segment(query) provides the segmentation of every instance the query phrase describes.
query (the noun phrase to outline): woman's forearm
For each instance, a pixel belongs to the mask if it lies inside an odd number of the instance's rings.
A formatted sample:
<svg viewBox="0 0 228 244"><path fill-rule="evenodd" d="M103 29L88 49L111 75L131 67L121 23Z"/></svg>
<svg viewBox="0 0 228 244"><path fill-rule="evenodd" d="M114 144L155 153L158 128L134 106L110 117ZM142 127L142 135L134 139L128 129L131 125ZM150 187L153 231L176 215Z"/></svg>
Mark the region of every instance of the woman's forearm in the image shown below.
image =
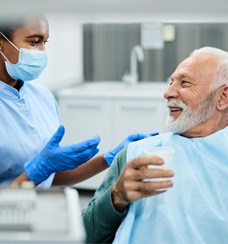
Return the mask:
<svg viewBox="0 0 228 244"><path fill-rule="evenodd" d="M29 180L25 172L20 175L13 181L8 185L10 186L21 186L22 183L26 181L30 181Z"/></svg>
<svg viewBox="0 0 228 244"><path fill-rule="evenodd" d="M62 172L58 172L56 173L53 181L53 185L73 185L77 183L81 182L101 172L108 168L108 166L102 155L98 155L88 161L75 169Z"/></svg>

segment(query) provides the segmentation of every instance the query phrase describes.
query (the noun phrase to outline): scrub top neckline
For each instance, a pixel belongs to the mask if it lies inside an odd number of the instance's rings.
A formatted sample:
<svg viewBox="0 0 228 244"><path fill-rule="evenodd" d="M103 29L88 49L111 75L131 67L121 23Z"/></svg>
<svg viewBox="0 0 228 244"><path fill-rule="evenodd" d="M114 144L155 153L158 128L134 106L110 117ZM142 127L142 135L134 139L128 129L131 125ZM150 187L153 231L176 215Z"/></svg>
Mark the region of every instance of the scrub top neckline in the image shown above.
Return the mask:
<svg viewBox="0 0 228 244"><path fill-rule="evenodd" d="M25 91L24 90L25 84L22 80L23 83L19 91L15 88L1 81L0 82L0 95L6 97L13 99L19 99L23 97Z"/></svg>

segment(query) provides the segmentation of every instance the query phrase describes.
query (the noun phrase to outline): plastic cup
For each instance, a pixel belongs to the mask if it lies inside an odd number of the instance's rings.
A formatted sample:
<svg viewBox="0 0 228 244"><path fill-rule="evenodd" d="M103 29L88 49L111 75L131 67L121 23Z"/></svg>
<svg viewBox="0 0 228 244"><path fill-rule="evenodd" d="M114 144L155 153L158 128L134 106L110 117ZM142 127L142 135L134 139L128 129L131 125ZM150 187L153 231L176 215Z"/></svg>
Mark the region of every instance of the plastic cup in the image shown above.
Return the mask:
<svg viewBox="0 0 228 244"><path fill-rule="evenodd" d="M156 156L160 157L164 160L164 164L162 165L148 165L148 168L155 169L166 169L168 170L172 168L172 166L171 164L175 150L174 148L170 147L152 147L154 148L149 148L144 151L144 154L147 155ZM168 178L153 178L149 179L145 179L148 181L148 180L155 181L164 181L170 179Z"/></svg>

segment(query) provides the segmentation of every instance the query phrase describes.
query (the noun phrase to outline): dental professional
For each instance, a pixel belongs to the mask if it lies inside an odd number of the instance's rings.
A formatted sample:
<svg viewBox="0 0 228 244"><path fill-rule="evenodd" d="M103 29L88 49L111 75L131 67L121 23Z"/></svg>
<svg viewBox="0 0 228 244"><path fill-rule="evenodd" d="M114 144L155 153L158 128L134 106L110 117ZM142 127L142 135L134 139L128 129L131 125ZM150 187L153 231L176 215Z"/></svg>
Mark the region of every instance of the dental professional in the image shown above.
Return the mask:
<svg viewBox="0 0 228 244"><path fill-rule="evenodd" d="M45 45L49 37L49 27L47 19L43 16L31 17L26 17L22 20L6 26L0 26L0 185L19 185L23 182L29 180L33 182L40 187L46 188L52 185L72 185L88 178L108 168L116 154L126 145L130 142L144 138L150 135L138 134L133 134L129 136L124 140L115 148L102 155L95 156L98 152L98 145L100 141L100 137L96 136L76 144L65 146L59 145L64 134L64 127L59 124L59 113L58 106L54 97L50 91L40 84L34 81L41 73L46 66L48 57Z"/></svg>

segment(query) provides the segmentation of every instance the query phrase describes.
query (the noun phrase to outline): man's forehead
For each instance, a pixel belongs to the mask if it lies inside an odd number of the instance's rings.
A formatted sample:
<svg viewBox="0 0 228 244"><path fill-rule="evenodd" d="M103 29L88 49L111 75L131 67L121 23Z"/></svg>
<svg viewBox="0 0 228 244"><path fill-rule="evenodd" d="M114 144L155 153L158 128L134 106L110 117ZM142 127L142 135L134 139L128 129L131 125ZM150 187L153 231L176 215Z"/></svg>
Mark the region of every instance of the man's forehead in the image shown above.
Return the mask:
<svg viewBox="0 0 228 244"><path fill-rule="evenodd" d="M176 69L171 76L171 78L180 78L184 76L191 76L191 70L193 66L193 60L190 58L188 58L186 59L179 64Z"/></svg>
<svg viewBox="0 0 228 244"><path fill-rule="evenodd" d="M205 77L214 77L218 63L218 59L215 56L211 55L196 55L187 58L178 65L175 71L172 76L173 77L177 76L178 77L186 76L198 78L201 77L207 78Z"/></svg>

